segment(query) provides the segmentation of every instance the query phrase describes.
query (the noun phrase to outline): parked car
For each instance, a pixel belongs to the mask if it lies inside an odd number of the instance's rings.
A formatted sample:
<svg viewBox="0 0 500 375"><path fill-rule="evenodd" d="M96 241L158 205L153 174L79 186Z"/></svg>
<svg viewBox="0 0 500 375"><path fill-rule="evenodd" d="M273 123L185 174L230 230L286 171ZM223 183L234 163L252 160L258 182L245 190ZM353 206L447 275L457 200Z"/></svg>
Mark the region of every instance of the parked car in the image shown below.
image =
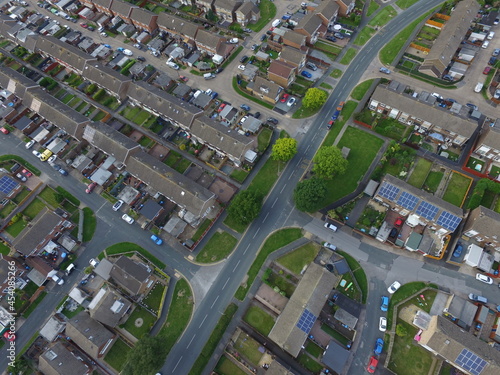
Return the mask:
<svg viewBox="0 0 500 375"><path fill-rule="evenodd" d="M453 81L453 77L451 75L447 74L445 74L442 78L443 80L450 81L450 82Z"/></svg>
<svg viewBox="0 0 500 375"><path fill-rule="evenodd" d="M289 94L285 93L280 100L280 102L285 103L287 100L289 96Z"/></svg>
<svg viewBox="0 0 500 375"><path fill-rule="evenodd" d="M333 231L336 232L338 228L333 224L326 222L324 225L324 227Z"/></svg>
<svg viewBox="0 0 500 375"><path fill-rule="evenodd" d="M147 60L142 56L138 56L137 59L139 61L144 62Z"/></svg>
<svg viewBox="0 0 500 375"><path fill-rule="evenodd" d="M162 245L163 241L161 238L154 234L149 238L157 245Z"/></svg>
<svg viewBox="0 0 500 375"><path fill-rule="evenodd" d="M178 65L172 61L170 60L169 59L166 63L166 65L170 67L175 70L179 70L179 65Z"/></svg>
<svg viewBox="0 0 500 375"><path fill-rule="evenodd" d="M276 118L270 117L267 120L267 122L271 123L275 125L277 125L279 122Z"/></svg>
<svg viewBox="0 0 500 375"><path fill-rule="evenodd" d="M242 64L240 64L239 66L238 64L238 69L244 71L246 69L246 65Z"/></svg>
<svg viewBox="0 0 500 375"><path fill-rule="evenodd" d="M221 72L225 69L221 67L220 67L218 68L213 72L216 74L222 73Z"/></svg>
<svg viewBox="0 0 500 375"><path fill-rule="evenodd" d="M288 101L287 102L287 106L291 107L292 106L295 104L296 100L296 98L294 97L290 97Z"/></svg>
<svg viewBox="0 0 500 375"><path fill-rule="evenodd" d="M466 106L470 108L472 110L470 111L477 110L478 110L478 107L475 105L471 103L466 103Z"/></svg>
<svg viewBox="0 0 500 375"><path fill-rule="evenodd" d="M218 107L217 112L221 113L220 112L227 106L225 105L227 104L223 103Z"/></svg>
<svg viewBox="0 0 500 375"><path fill-rule="evenodd" d="M342 33L336 32L334 34L335 37L342 40L343 38L344 40L344 35Z"/></svg>
<svg viewBox="0 0 500 375"><path fill-rule="evenodd" d="M384 343L383 339L379 338L376 340L376 344L374 348L374 354L376 355L380 355L382 353L383 349Z"/></svg>
<svg viewBox="0 0 500 375"><path fill-rule="evenodd" d="M306 63L306 67L314 71L316 71L318 69L316 65L314 63L308 62Z"/></svg>
<svg viewBox="0 0 500 375"><path fill-rule="evenodd" d="M308 78L312 78L312 74L309 72L304 70L304 71L301 72L301 75L304 77Z"/></svg>
<svg viewBox="0 0 500 375"><path fill-rule="evenodd" d="M483 83L479 83L481 82L477 83L477 84L474 89L474 92L478 93L481 92L481 91L483 87Z"/></svg>
<svg viewBox="0 0 500 375"><path fill-rule="evenodd" d="M184 82L188 82L189 79L186 77L181 75L182 76L178 76L180 77L178 78Z"/></svg>
<svg viewBox="0 0 500 375"><path fill-rule="evenodd" d="M261 113L259 112L255 112L255 114L253 116L254 118L259 119L261 117Z"/></svg>
<svg viewBox="0 0 500 375"><path fill-rule="evenodd" d="M391 72L388 68L382 67L378 70L381 72L386 74L390 74Z"/></svg>
<svg viewBox="0 0 500 375"><path fill-rule="evenodd" d="M89 264L93 267L95 268L99 263L100 262L96 259L92 258L89 260Z"/></svg>
<svg viewBox="0 0 500 375"><path fill-rule="evenodd" d="M396 228L392 228L389 235L390 238L396 238L398 234L398 229Z"/></svg>
<svg viewBox="0 0 500 375"><path fill-rule="evenodd" d="M495 64L497 60L497 58L492 56L489 60L488 63L488 65L492 65L491 66L495 65Z"/></svg>
<svg viewBox="0 0 500 375"><path fill-rule="evenodd" d="M23 182L26 182L27 180L27 178L23 175L21 173L17 173L16 176L17 178Z"/></svg>
<svg viewBox="0 0 500 375"><path fill-rule="evenodd" d="M324 242L323 245L325 247L331 250L335 251L337 249L336 246L328 242Z"/></svg>
<svg viewBox="0 0 500 375"><path fill-rule="evenodd" d="M2 132L4 134L8 134L10 133L9 130L4 127L0 127L0 132Z"/></svg>
<svg viewBox="0 0 500 375"><path fill-rule="evenodd" d="M239 121L240 125L244 123L248 118L248 116L243 116L240 121L240 123Z"/></svg>
<svg viewBox="0 0 500 375"><path fill-rule="evenodd" d="M472 293L470 293L468 297L469 297L469 299L475 302L479 302L484 304L488 303L488 299L482 296L477 295Z"/></svg>
<svg viewBox="0 0 500 375"><path fill-rule="evenodd" d="M26 169L22 169L21 173L23 173L27 178L28 176L28 178L33 176L33 175L30 171Z"/></svg>
<svg viewBox="0 0 500 375"><path fill-rule="evenodd" d="M36 142L34 140L30 140L32 141L27 142L25 146L26 149L30 149Z"/></svg>
<svg viewBox="0 0 500 375"><path fill-rule="evenodd" d="M41 154L39 151L35 150L33 150L32 153L35 157L40 158Z"/></svg>
<svg viewBox="0 0 500 375"><path fill-rule="evenodd" d="M232 38L228 40L228 43L233 44L237 44L239 41L239 39L237 38Z"/></svg>
<svg viewBox="0 0 500 375"><path fill-rule="evenodd" d="M255 44L251 46L251 50L254 51L258 49L259 45L257 44Z"/></svg>
<svg viewBox="0 0 500 375"><path fill-rule="evenodd" d="M494 283L493 282L492 278L486 275L480 274L482 273L477 273L476 276L476 280L477 280L490 285Z"/></svg>
<svg viewBox="0 0 500 375"><path fill-rule="evenodd" d="M248 56L245 55L241 57L240 61L241 63L245 63L248 59Z"/></svg>
<svg viewBox="0 0 500 375"><path fill-rule="evenodd" d="M394 223L395 227L401 227L403 223L403 219L401 218L397 218Z"/></svg>
<svg viewBox="0 0 500 375"><path fill-rule="evenodd" d="M92 192L95 188L97 185L97 183L95 182L93 182L89 184L86 189L85 192L88 194L92 193Z"/></svg>
<svg viewBox="0 0 500 375"><path fill-rule="evenodd" d="M129 224L132 224L136 221L133 218L126 214L125 214L123 215L122 216L122 220L123 220Z"/></svg>
<svg viewBox="0 0 500 375"><path fill-rule="evenodd" d="M482 45L480 46L484 49L486 49L489 45L489 41L484 41Z"/></svg>
<svg viewBox="0 0 500 375"><path fill-rule="evenodd" d="M381 299L381 304L380 309L385 312L386 311L388 310L389 298L386 296L382 296Z"/></svg>
<svg viewBox="0 0 500 375"><path fill-rule="evenodd" d="M491 70L491 68L487 66L487 67L484 68L483 73L485 75L489 74L489 73Z"/></svg>
<svg viewBox="0 0 500 375"><path fill-rule="evenodd" d="M333 36L326 36L326 39L332 42L336 42L337 40L338 39Z"/></svg>
<svg viewBox="0 0 500 375"><path fill-rule="evenodd" d="M118 200L112 207L112 208L114 211L118 211L122 206L124 203L124 201L122 200Z"/></svg>
<svg viewBox="0 0 500 375"><path fill-rule="evenodd" d="M401 284L397 281L396 281L392 283L388 289L388 291L390 294L394 294L401 286Z"/></svg>
<svg viewBox="0 0 500 375"><path fill-rule="evenodd" d="M341 111L337 109L336 110L333 114L331 118L334 122L335 121L337 120L339 116Z"/></svg>
<svg viewBox="0 0 500 375"><path fill-rule="evenodd" d="M142 50L142 46L138 43L137 43L133 45L134 47L140 50Z"/></svg>
<svg viewBox="0 0 500 375"><path fill-rule="evenodd" d="M333 126L335 122L334 120L330 120L327 124L327 130L330 130L332 126Z"/></svg>
<svg viewBox="0 0 500 375"><path fill-rule="evenodd" d="M264 34L260 37L260 41L262 42L268 37L266 36L268 35Z"/></svg>
<svg viewBox="0 0 500 375"><path fill-rule="evenodd" d="M47 163L53 163L57 158L57 156L55 155L53 155L49 157L47 161L49 162Z"/></svg>
<svg viewBox="0 0 500 375"><path fill-rule="evenodd" d="M374 373L377 367L378 363L378 359L374 356L372 356L369 361L368 365L366 369L368 373Z"/></svg>
<svg viewBox="0 0 500 375"><path fill-rule="evenodd" d="M59 171L61 168L61 166L57 164L52 164L52 166L55 171Z"/></svg>
<svg viewBox="0 0 500 375"><path fill-rule="evenodd" d="M493 23L494 25L498 25L500 21L500 18L496 18Z"/></svg>
<svg viewBox="0 0 500 375"><path fill-rule="evenodd" d="M61 168L60 170L59 168L59 173L64 176L67 176L69 174L65 169Z"/></svg>
<svg viewBox="0 0 500 375"><path fill-rule="evenodd" d="M380 317L379 324L379 329L381 332L385 332L387 327L387 319L384 317Z"/></svg>
<svg viewBox="0 0 500 375"><path fill-rule="evenodd" d="M246 105L247 104L243 104L239 107L242 109L246 111L250 111L251 110L250 106Z"/></svg>

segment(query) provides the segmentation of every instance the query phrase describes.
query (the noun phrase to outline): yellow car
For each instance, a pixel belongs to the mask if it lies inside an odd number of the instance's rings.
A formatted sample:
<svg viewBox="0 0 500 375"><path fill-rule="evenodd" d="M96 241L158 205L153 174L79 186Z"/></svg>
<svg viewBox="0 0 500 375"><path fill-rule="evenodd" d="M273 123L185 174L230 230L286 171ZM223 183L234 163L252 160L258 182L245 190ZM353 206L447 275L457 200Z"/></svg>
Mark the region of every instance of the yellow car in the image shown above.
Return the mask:
<svg viewBox="0 0 500 375"><path fill-rule="evenodd" d="M49 150L46 150L41 154L40 159L42 161L47 161L53 153Z"/></svg>

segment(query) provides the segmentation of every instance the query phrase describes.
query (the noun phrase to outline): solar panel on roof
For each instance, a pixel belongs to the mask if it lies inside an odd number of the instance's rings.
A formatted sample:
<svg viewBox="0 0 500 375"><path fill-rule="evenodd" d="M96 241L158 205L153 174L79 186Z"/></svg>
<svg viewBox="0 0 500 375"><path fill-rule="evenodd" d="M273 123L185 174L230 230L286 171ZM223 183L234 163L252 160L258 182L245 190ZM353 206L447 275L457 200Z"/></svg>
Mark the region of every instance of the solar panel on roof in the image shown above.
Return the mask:
<svg viewBox="0 0 500 375"><path fill-rule="evenodd" d="M486 366L487 362L483 359L467 349L464 348L458 356L455 362L458 365L469 372L474 375L479 375Z"/></svg>
<svg viewBox="0 0 500 375"><path fill-rule="evenodd" d="M308 309L304 309L304 310L296 326L308 335L313 326L316 319L317 319Z"/></svg>
<svg viewBox="0 0 500 375"><path fill-rule="evenodd" d="M384 182L381 187L378 193L381 196L392 201L395 199L400 190L399 188L387 182Z"/></svg>
<svg viewBox="0 0 500 375"><path fill-rule="evenodd" d="M438 218L437 223L439 225L451 231L453 231L457 228L460 223L462 219L463 218L461 218L446 211L443 211Z"/></svg>
<svg viewBox="0 0 500 375"><path fill-rule="evenodd" d="M18 184L17 182L8 176L5 175L0 178L0 191L6 194L9 194Z"/></svg>
<svg viewBox="0 0 500 375"><path fill-rule="evenodd" d="M419 200L419 198L407 192L403 192L400 196L397 202L397 204L409 210L413 210L416 206Z"/></svg>
<svg viewBox="0 0 500 375"><path fill-rule="evenodd" d="M423 201L422 201L418 207L416 211L416 214L425 218L428 220L433 220L437 213L439 209L435 206L427 202Z"/></svg>

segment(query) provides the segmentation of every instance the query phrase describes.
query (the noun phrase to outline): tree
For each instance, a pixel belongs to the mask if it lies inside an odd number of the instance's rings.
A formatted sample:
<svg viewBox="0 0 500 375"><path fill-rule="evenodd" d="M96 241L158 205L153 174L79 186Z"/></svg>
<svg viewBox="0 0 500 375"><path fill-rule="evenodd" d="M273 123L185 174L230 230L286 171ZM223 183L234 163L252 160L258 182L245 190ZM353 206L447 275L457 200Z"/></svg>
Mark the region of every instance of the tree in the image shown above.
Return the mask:
<svg viewBox="0 0 500 375"><path fill-rule="evenodd" d="M312 212L318 209L319 204L325 196L327 191L325 181L317 178L313 178L299 182L294 191L294 199L297 209L308 212Z"/></svg>
<svg viewBox="0 0 500 375"><path fill-rule="evenodd" d="M297 141L293 138L278 138L272 148L272 153L271 157L275 160L282 161L287 161L291 159L297 152Z"/></svg>
<svg viewBox="0 0 500 375"><path fill-rule="evenodd" d="M324 105L327 99L327 95L326 91L316 88L309 88L306 92L306 93L302 101L302 105L306 108L313 109L317 109Z"/></svg>
<svg viewBox="0 0 500 375"><path fill-rule="evenodd" d="M336 175L340 175L346 172L348 163L348 160L344 159L339 148L335 146L322 146L317 152L313 159L314 165L312 170L318 177L328 179L332 178Z"/></svg>
<svg viewBox="0 0 500 375"><path fill-rule="evenodd" d="M162 337L156 337L146 336L138 341L135 347L129 354L124 368L122 372L123 375L131 375L154 374L161 368L164 363L168 353L165 349L165 345Z"/></svg>
<svg viewBox="0 0 500 375"><path fill-rule="evenodd" d="M401 324L397 324L396 327L396 335L400 336L398 337L403 337L407 335L407 328Z"/></svg>
<svg viewBox="0 0 500 375"><path fill-rule="evenodd" d="M261 209L262 202L262 198L256 192L245 190L237 194L233 200L228 208L229 214L233 216L236 221L244 225L248 224L255 219L258 215Z"/></svg>

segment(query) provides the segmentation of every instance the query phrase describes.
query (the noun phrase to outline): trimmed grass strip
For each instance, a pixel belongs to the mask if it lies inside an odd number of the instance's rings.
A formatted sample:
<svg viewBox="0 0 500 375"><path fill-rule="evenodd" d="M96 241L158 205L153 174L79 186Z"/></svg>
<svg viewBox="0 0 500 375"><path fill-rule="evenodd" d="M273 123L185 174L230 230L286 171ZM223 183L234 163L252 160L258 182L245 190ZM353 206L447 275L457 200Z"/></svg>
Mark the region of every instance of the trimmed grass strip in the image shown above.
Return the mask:
<svg viewBox="0 0 500 375"><path fill-rule="evenodd" d="M224 231L222 232L215 232L202 250L196 257L196 261L202 263L212 263L217 262L228 257L233 250L237 243L237 239L228 233Z"/></svg>

